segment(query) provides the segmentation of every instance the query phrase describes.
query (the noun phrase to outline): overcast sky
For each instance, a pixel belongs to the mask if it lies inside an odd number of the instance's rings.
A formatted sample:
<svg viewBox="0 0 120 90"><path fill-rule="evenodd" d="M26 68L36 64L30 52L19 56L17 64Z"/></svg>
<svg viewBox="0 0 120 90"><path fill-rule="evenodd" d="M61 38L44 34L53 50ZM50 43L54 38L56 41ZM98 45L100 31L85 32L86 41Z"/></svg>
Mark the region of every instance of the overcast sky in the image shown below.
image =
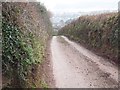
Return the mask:
<svg viewBox="0 0 120 90"><path fill-rule="evenodd" d="M53 12L53 13L57 13L70 12L88 12L92 11L105 10L117 10L118 8L118 1L120 0L38 0L38 1L43 3L47 8L49 10Z"/></svg>

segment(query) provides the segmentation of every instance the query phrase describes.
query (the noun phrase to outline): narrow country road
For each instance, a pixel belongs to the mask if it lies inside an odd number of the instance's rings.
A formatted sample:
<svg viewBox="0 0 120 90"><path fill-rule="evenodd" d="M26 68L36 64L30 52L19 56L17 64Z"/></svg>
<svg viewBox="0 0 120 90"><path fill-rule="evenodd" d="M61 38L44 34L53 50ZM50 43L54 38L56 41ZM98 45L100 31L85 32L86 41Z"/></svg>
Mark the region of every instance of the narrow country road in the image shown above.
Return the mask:
<svg viewBox="0 0 120 90"><path fill-rule="evenodd" d="M53 73L57 89L58 88L113 88L118 87L118 70L117 66L115 66L108 62L102 58L94 54L90 51L79 45L71 41L65 37L63 36L55 36L52 38L51 45L51 59L53 66Z"/></svg>

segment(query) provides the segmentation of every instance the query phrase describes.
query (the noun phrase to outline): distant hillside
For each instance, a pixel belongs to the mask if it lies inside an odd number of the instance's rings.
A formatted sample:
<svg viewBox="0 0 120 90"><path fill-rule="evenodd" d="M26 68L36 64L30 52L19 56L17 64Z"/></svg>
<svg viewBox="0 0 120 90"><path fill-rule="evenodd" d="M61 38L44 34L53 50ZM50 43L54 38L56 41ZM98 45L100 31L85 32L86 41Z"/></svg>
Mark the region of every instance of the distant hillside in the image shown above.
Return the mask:
<svg viewBox="0 0 120 90"><path fill-rule="evenodd" d="M89 49L96 52L96 54L101 55L106 58L115 62L118 63L118 32L120 28L118 26L118 14L116 13L106 13L108 14L93 15L89 16L89 15L79 17L78 19L73 21L69 24L65 26L60 30L59 31L59 35L64 35L70 38L71 39L76 41L84 46Z"/></svg>
<svg viewBox="0 0 120 90"><path fill-rule="evenodd" d="M65 24L66 26L66 21L75 19L76 18L81 15L78 13L77 14L73 13L70 13L66 14L68 13L64 13L62 14L57 14L53 15L53 18L52 16L51 20L53 24L53 27L56 28L57 28L57 30L64 26Z"/></svg>
<svg viewBox="0 0 120 90"><path fill-rule="evenodd" d="M70 12L66 13L68 12L62 13L60 13L54 14L52 18L51 17L52 24L53 22L53 27L57 30L66 25L67 24L68 24L72 21L80 17L80 16L89 15L95 15L105 13L115 12L118 10L114 11L116 10L113 11L105 10L103 11L98 11L84 12Z"/></svg>
<svg viewBox="0 0 120 90"><path fill-rule="evenodd" d="M3 34L2 41L2 64L3 88L25 88L30 87L28 88L38 87L38 88L42 87L43 84L39 83L41 82L41 78L40 78L42 74L40 74L39 65L43 62L45 55L46 44L48 40L51 36L52 29L52 25L50 21L49 16L45 7L39 3L35 2L13 2L2 2L2 36Z"/></svg>

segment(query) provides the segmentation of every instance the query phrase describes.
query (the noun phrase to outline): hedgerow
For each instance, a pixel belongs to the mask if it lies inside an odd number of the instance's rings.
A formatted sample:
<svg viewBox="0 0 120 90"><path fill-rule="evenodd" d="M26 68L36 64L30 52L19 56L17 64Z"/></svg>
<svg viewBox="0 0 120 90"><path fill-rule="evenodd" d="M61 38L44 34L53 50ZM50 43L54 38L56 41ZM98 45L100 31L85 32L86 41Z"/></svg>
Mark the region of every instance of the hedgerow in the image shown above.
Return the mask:
<svg viewBox="0 0 120 90"><path fill-rule="evenodd" d="M6 78L10 79L10 83L7 83L9 84L4 86L11 87L19 88L32 87L32 83L34 86L35 82L30 78L34 79L35 78L33 74L35 74L34 71L38 69L34 67L36 67L40 64L41 64L44 59L45 50L46 46L46 43L50 35L51 30L52 30L50 21L48 17L46 9L44 7L37 3L21 3L3 2L2 5L2 69L3 77L8 77ZM38 18L38 21L34 21L37 20ZM41 11L42 9L42 13Z"/></svg>
<svg viewBox="0 0 120 90"><path fill-rule="evenodd" d="M64 27L59 31L59 35L64 35L80 43L85 46L85 47L90 49L103 56L106 58L110 59L115 62L118 62L118 32L120 28L118 28L118 14L116 13L109 13L107 14L96 15L90 16L82 16L80 17L76 20L72 22Z"/></svg>

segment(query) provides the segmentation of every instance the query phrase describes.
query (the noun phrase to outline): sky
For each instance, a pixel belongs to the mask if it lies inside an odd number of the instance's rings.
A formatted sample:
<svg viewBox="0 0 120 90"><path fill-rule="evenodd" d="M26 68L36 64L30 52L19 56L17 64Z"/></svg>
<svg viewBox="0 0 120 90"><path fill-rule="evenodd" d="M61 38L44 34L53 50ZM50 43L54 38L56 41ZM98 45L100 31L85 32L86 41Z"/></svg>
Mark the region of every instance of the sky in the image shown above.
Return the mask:
<svg viewBox="0 0 120 90"><path fill-rule="evenodd" d="M118 8L118 4L119 0L36 0L44 4L48 10L49 10L54 13L58 13L71 12L89 12L94 11L113 10L117 10Z"/></svg>

